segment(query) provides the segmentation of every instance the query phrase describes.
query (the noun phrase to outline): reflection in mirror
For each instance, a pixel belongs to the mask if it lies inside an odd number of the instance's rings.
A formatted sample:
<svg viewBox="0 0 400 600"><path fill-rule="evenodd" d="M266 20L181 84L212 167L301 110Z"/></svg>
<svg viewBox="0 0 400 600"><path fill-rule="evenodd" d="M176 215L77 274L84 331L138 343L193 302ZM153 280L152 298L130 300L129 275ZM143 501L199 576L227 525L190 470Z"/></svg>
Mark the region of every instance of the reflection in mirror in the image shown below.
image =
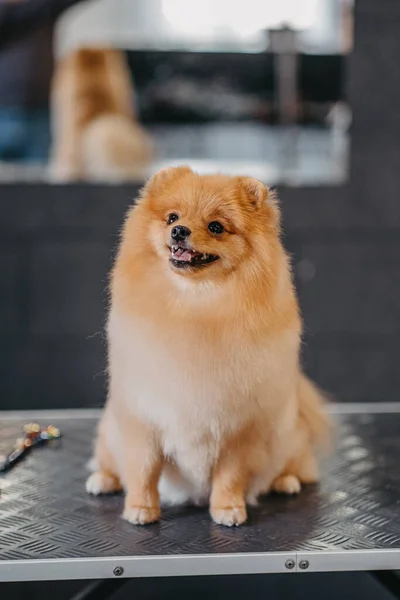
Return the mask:
<svg viewBox="0 0 400 600"><path fill-rule="evenodd" d="M305 185L336 184L344 182L347 164L348 132L351 117L344 90L344 60L352 45L352 0L237 0L117 0L4 0L0 20L0 180L43 180L51 182L98 181L102 182L140 181L162 166L185 163L202 172L219 170L229 173L245 173L273 184ZM49 10L55 19L49 24Z"/></svg>

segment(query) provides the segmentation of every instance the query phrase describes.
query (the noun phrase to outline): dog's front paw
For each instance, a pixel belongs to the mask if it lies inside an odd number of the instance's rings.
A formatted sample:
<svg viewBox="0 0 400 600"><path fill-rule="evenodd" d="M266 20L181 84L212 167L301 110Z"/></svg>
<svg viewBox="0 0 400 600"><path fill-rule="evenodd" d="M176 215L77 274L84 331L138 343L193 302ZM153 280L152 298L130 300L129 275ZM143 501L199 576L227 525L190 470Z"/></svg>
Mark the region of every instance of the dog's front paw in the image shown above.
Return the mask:
<svg viewBox="0 0 400 600"><path fill-rule="evenodd" d="M238 526L244 523L247 519L247 512L245 506L239 506L237 507L227 507L225 508L211 507L210 512L211 516L215 523L229 527Z"/></svg>
<svg viewBox="0 0 400 600"><path fill-rule="evenodd" d="M298 494L301 490L301 484L299 480L296 476L292 475L284 475L279 477L274 481L273 486L273 490L279 493L290 495Z"/></svg>
<svg viewBox="0 0 400 600"><path fill-rule="evenodd" d="M122 517L129 522L135 525L144 525L148 524L153 523L159 520L160 516L160 508L156 507L143 507L129 506L125 508Z"/></svg>
<svg viewBox="0 0 400 600"><path fill-rule="evenodd" d="M120 482L117 477L105 472L100 471L96 471L90 475L86 482L86 490L89 494L96 495L113 493L122 490Z"/></svg>

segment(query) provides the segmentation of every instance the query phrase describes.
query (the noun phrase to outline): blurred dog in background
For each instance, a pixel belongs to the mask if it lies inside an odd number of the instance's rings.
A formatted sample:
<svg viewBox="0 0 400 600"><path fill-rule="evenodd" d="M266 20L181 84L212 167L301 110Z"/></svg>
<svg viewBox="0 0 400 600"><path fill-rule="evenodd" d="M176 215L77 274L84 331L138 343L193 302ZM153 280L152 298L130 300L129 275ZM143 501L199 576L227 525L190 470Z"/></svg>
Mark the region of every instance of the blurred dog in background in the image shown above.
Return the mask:
<svg viewBox="0 0 400 600"><path fill-rule="evenodd" d="M56 181L70 181L82 179L95 180L131 180L142 176L153 154L151 139L137 121L134 98L134 91L129 71L123 53L115 49L87 47L75 51L62 60L57 67L53 79L51 103L52 121L52 149L50 163L50 178Z"/></svg>

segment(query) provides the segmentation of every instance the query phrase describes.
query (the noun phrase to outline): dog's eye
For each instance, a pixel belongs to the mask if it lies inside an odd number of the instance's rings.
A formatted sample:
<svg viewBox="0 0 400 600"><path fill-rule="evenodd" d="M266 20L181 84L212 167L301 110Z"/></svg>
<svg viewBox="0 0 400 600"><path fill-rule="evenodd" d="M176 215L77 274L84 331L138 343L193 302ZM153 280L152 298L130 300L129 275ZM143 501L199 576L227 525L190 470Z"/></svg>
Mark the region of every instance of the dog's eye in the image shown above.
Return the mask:
<svg viewBox="0 0 400 600"><path fill-rule="evenodd" d="M179 219L179 216L175 213L171 213L168 217L167 224L168 222L168 226Z"/></svg>
<svg viewBox="0 0 400 600"><path fill-rule="evenodd" d="M209 223L208 228L211 233L216 234L218 235L223 233L224 232L224 228L222 224L220 222L216 221L213 221Z"/></svg>

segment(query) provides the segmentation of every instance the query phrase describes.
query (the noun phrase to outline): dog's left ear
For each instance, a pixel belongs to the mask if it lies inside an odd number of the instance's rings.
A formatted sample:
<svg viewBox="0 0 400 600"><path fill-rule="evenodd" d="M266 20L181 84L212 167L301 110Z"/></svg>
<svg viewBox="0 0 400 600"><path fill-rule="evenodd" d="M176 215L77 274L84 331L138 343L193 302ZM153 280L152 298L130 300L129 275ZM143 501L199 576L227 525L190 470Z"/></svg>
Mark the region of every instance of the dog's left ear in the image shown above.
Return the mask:
<svg viewBox="0 0 400 600"><path fill-rule="evenodd" d="M260 181L250 177L238 177L238 182L240 186L245 193L250 203L256 208L260 208L267 202L269 191L266 185Z"/></svg>
<svg viewBox="0 0 400 600"><path fill-rule="evenodd" d="M280 217L280 211L277 196L275 191L271 190L262 182L256 179L249 177L238 177L238 182L241 188L245 193L251 205L254 209L258 210L264 207L267 209L271 221L279 227Z"/></svg>

